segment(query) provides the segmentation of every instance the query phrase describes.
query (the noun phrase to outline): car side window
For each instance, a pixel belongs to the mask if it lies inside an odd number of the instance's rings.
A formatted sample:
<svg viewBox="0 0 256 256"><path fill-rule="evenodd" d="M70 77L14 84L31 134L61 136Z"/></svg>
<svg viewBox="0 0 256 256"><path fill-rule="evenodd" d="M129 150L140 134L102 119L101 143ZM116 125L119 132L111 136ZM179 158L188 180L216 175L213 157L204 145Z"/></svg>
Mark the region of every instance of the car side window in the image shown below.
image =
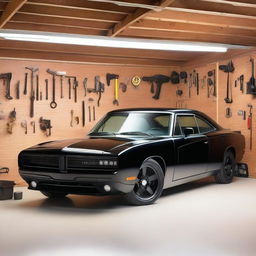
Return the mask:
<svg viewBox="0 0 256 256"><path fill-rule="evenodd" d="M196 115L196 119L200 133L206 133L214 130L214 127L206 121L201 118L197 116Z"/></svg>
<svg viewBox="0 0 256 256"><path fill-rule="evenodd" d="M176 120L175 126L174 129L174 135L184 135L184 129L187 128L192 128L193 130L193 134L198 134L199 132L197 124L194 116L192 115L177 115Z"/></svg>

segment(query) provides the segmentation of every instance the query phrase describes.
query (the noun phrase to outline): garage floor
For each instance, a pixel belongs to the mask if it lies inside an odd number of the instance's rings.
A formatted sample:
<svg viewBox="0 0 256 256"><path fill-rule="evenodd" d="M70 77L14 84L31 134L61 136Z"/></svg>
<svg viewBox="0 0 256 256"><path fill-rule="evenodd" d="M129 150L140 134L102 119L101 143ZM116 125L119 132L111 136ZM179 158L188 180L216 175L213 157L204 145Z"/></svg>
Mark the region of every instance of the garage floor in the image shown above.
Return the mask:
<svg viewBox="0 0 256 256"><path fill-rule="evenodd" d="M124 204L121 197L105 197L71 196L63 200L49 200L38 192L29 191L25 188L16 188L16 191L24 191L24 199L20 201L9 200L0 202L0 256L13 255L18 256L22 255L31 256L58 255L62 256L89 255L119 256L138 255L204 255L247 256L256 255L256 179L236 178L232 184L226 185L218 185L208 180L185 185L165 191L160 199L153 205L141 207L132 207Z"/></svg>

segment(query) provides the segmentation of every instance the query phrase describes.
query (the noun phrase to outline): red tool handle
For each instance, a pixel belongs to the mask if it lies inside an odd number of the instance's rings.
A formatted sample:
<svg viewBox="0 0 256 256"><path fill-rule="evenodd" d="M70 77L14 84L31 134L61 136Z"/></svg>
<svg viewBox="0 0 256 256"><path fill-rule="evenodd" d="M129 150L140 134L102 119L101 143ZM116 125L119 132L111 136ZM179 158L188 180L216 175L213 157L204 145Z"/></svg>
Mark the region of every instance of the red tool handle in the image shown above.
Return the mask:
<svg viewBox="0 0 256 256"><path fill-rule="evenodd" d="M247 119L247 128L250 130L252 127L252 119L250 115Z"/></svg>

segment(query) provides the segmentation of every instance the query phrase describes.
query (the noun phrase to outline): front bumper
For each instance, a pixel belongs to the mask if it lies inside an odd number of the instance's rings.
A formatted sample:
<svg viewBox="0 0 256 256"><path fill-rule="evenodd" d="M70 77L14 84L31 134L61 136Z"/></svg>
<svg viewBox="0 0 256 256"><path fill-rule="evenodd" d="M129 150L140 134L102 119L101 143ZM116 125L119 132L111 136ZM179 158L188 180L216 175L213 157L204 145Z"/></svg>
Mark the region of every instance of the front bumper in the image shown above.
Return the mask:
<svg viewBox="0 0 256 256"><path fill-rule="evenodd" d="M41 172L30 170L19 170L21 176L28 184L30 189L44 191L53 191L64 192L70 194L95 195L102 195L119 194L128 193L132 191L137 180L133 180L127 181L126 178L132 176L137 177L139 170L137 169L122 169L124 170L117 171L113 174L109 175L99 174L79 174L61 173ZM104 189L104 185L108 185L112 188L108 193ZM29 184L34 180L38 185L34 188Z"/></svg>

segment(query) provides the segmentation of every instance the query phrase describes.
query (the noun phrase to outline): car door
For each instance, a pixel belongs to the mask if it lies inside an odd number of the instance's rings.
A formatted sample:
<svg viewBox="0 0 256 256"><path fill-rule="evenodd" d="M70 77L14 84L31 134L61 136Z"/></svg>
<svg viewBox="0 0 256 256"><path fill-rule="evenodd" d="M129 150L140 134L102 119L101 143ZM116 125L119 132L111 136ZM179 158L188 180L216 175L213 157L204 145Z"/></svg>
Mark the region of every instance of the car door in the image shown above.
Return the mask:
<svg viewBox="0 0 256 256"><path fill-rule="evenodd" d="M208 140L206 135L200 133L194 114L177 114L175 119L173 137L174 135L174 141L176 153L176 165L174 170L173 181L175 181L186 178L201 174L207 172L208 152ZM190 128L191 134L185 136L184 132L186 128Z"/></svg>

